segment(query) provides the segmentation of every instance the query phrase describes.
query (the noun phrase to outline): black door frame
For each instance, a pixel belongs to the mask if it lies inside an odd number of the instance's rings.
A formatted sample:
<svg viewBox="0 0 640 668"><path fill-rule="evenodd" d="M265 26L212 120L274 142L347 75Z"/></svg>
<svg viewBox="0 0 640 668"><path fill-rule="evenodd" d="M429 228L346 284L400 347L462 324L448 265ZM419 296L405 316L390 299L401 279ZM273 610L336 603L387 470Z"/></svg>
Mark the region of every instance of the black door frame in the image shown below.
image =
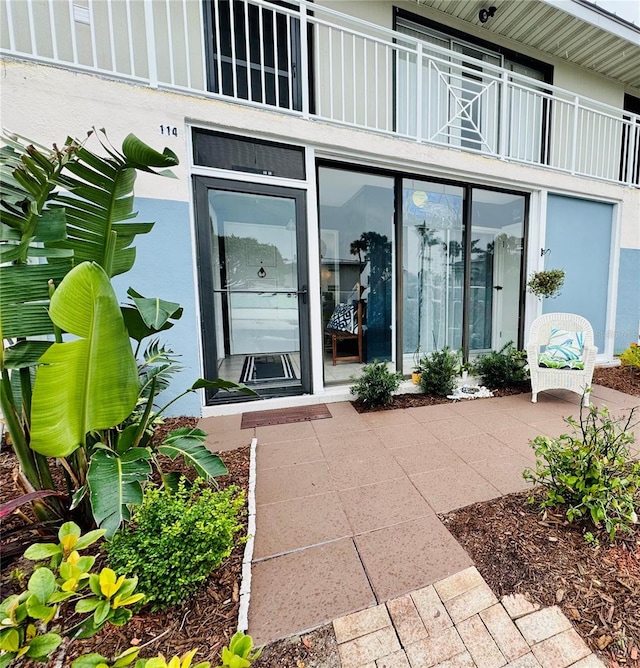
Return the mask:
<svg viewBox="0 0 640 668"><path fill-rule="evenodd" d="M213 280L216 263L212 251L212 232L208 209L208 193L211 189L291 199L295 200L296 218L296 227L299 329L301 378L299 386L260 390L261 398L268 397L298 395L311 392L312 385L311 366L310 316L308 298L308 278L306 196L306 190L279 186L259 184L213 177L193 176L197 272L201 322L201 334L204 377L211 380L218 378L217 362L218 336L225 336L225 332L217 332L213 315L215 309ZM205 390L206 405L252 400L239 393Z"/></svg>

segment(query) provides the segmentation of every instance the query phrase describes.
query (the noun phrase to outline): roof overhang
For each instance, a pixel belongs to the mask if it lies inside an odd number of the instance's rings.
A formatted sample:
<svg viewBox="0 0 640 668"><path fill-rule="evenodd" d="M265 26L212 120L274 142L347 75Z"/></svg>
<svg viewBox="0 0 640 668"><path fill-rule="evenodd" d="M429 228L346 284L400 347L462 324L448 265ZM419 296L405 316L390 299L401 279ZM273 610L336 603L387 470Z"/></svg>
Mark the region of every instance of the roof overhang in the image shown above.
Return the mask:
<svg viewBox="0 0 640 668"><path fill-rule="evenodd" d="M458 0L415 0L416 2L475 26L471 34L483 36L481 32L494 33L562 59L589 70L621 82L630 88L640 89L640 27L621 19L586 0ZM496 6L496 14L485 23L479 20L479 10L491 6ZM484 38L492 40L488 33Z"/></svg>

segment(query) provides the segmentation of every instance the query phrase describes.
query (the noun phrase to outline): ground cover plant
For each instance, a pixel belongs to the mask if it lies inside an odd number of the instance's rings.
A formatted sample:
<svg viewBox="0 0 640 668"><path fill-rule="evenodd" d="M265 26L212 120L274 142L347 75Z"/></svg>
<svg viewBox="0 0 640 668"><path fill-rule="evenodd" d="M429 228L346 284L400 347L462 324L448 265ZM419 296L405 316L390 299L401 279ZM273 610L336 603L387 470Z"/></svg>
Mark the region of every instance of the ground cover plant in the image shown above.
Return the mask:
<svg viewBox="0 0 640 668"><path fill-rule="evenodd" d="M474 371L482 380L483 385L492 390L518 384L526 380L528 376L526 369L526 352L517 350L511 341L503 346L499 351L492 351L476 359Z"/></svg>
<svg viewBox="0 0 640 668"><path fill-rule="evenodd" d="M402 377L402 373L389 371L387 363L375 361L364 366L362 374L350 388L350 393L358 395L358 400L367 406L376 407L388 406L391 402L393 393L399 388Z"/></svg>
<svg viewBox="0 0 640 668"><path fill-rule="evenodd" d="M565 419L572 432L555 438L539 436L532 441L537 460L535 470L526 469L523 477L544 490L541 508L566 508L566 515L569 522L584 519L590 519L596 530L603 528L610 541L621 532L630 533L638 520L637 510L640 505L640 463L632 460L629 447L635 440L632 430L639 422L634 419L635 409L631 409L626 416L614 418L607 408L600 409L592 404L586 409L581 402L579 422L571 417Z"/></svg>
<svg viewBox="0 0 640 668"><path fill-rule="evenodd" d="M131 523L118 531L106 546L109 563L118 572L138 577L139 591L144 593L146 602L155 610L178 604L189 598L233 550L235 536L242 527L237 516L244 505L244 496L236 486L218 491L203 486L201 478L190 484L183 478L176 488L150 486L145 489L142 504L134 509Z"/></svg>
<svg viewBox="0 0 640 668"><path fill-rule="evenodd" d="M456 379L460 370L460 360L458 354L447 347L443 349L434 351L424 356L420 361L421 373L420 385L425 394L434 396L445 397L453 392L456 386Z"/></svg>

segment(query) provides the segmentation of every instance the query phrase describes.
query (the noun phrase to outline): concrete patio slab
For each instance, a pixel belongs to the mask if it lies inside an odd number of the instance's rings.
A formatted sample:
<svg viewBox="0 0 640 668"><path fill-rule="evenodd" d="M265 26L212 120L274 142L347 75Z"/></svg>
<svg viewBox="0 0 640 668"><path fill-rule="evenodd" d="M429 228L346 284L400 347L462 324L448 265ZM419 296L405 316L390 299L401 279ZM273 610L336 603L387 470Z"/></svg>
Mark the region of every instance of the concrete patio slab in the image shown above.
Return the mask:
<svg viewBox="0 0 640 668"><path fill-rule="evenodd" d="M462 437L471 436L483 433L483 429L467 418L462 416L457 415L453 418L440 419L429 422L425 422L425 427L435 436L441 441L446 442L451 439Z"/></svg>
<svg viewBox="0 0 640 668"><path fill-rule="evenodd" d="M377 426L384 426L407 425L417 426L418 421L407 409L399 409L383 412L376 412L363 414L363 417L369 425L373 428Z"/></svg>
<svg viewBox="0 0 640 668"><path fill-rule="evenodd" d="M384 451L383 443L379 440L376 434L369 429L350 432L338 435L334 434L324 434L317 437L324 455L327 460L332 459L340 459L352 457L357 457L366 458L375 453Z"/></svg>
<svg viewBox="0 0 640 668"><path fill-rule="evenodd" d="M290 441L266 443L261 442L256 451L257 455L257 471L262 470L312 462L321 461L325 458L317 438L310 438Z"/></svg>
<svg viewBox="0 0 640 668"><path fill-rule="evenodd" d="M327 406L329 410L334 417L355 416L359 414L357 412L350 401L343 401L339 402L328 403Z"/></svg>
<svg viewBox="0 0 640 668"><path fill-rule="evenodd" d="M423 423L441 419L452 418L459 416L450 404L439 404L439 405L415 407L407 409L408 413L418 421Z"/></svg>
<svg viewBox="0 0 640 668"><path fill-rule="evenodd" d="M373 452L366 457L346 457L342 459L332 459L326 460L338 490L344 490L362 486L404 477L404 471L393 456L387 451L381 448L379 452Z"/></svg>
<svg viewBox="0 0 640 668"><path fill-rule="evenodd" d="M373 431L382 443L390 450L411 445L424 445L437 443L441 443L438 438L425 429L421 423L416 426L412 425L398 425L383 427L376 427Z"/></svg>
<svg viewBox="0 0 640 668"><path fill-rule="evenodd" d="M446 468L410 476L411 481L436 513L448 512L477 502L487 500L501 496L501 492L467 464L464 463L454 468Z"/></svg>
<svg viewBox="0 0 640 668"><path fill-rule="evenodd" d="M259 506L254 549L254 561L329 541L351 536L351 530L337 493L332 492L312 496L292 499L275 503Z"/></svg>
<svg viewBox="0 0 640 668"><path fill-rule="evenodd" d="M330 492L335 490L335 484L330 474L327 464L323 461L307 463L265 470L261 472L256 489L256 501L259 505Z"/></svg>
<svg viewBox="0 0 640 668"><path fill-rule="evenodd" d="M513 451L506 445L493 436L486 433L477 435L451 439L446 444L456 455L468 463L489 458L502 457L513 454Z"/></svg>
<svg viewBox="0 0 640 668"><path fill-rule="evenodd" d="M359 611L375 604L375 599L352 540L342 540L336 542L295 552L282 556L255 563L252 568L252 594L249 615L249 629L257 645L298 632L316 627L348 612Z"/></svg>
<svg viewBox="0 0 640 668"><path fill-rule="evenodd" d="M471 561L467 554L443 526L431 511L424 517L356 536L355 543L378 601L382 602L392 598L396 598L416 589L423 587L471 565Z"/></svg>
<svg viewBox="0 0 640 668"><path fill-rule="evenodd" d="M400 479L378 483L340 491L340 497L354 534L357 535L428 515L433 515L431 508L408 479L405 477Z"/></svg>
<svg viewBox="0 0 640 668"><path fill-rule="evenodd" d="M354 415L342 415L331 419L321 420L316 420L309 423L313 428L316 435L320 437L327 436L340 436L347 433L369 429L369 423L359 414Z"/></svg>
<svg viewBox="0 0 640 668"><path fill-rule="evenodd" d="M416 444L401 448L393 449L393 455L407 475L417 474L436 470L444 468L456 468L464 463L458 455L441 442L431 444Z"/></svg>
<svg viewBox="0 0 640 668"><path fill-rule="evenodd" d="M312 426L312 421L305 421L287 424L273 425L258 427L255 428L255 434L258 439L258 442L264 444L274 442L298 440L315 437L315 432ZM317 420L314 422L327 422L332 420Z"/></svg>
<svg viewBox="0 0 640 668"><path fill-rule="evenodd" d="M503 494L507 494L528 489L532 486L531 483L525 480L522 475L523 470L531 466L530 459L527 459L513 452L512 454L502 457L493 458L471 462L469 465Z"/></svg>

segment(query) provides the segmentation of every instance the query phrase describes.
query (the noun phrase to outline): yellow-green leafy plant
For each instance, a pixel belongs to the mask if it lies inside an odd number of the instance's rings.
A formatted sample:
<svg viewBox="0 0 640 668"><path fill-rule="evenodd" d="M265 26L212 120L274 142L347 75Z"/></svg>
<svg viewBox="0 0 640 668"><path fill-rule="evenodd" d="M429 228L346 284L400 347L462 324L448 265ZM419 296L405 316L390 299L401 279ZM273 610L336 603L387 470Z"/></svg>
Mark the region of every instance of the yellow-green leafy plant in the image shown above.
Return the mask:
<svg viewBox="0 0 640 668"><path fill-rule="evenodd" d="M126 650L111 660L97 653L87 654L79 657L72 662L71 668L124 668L132 664L137 658L140 650L135 647L131 647Z"/></svg>
<svg viewBox="0 0 640 668"><path fill-rule="evenodd" d="M80 552L104 536L104 530L95 530L82 536L79 526L67 521L58 531L58 544L34 544L25 551L25 558L35 561L49 560L49 566L38 565L28 581L26 591L6 597L0 605L0 668L23 656L44 662L61 645L63 638L85 638L95 634L107 623L118 626L125 624L133 614L128 607L142 600L144 595L134 592L138 579L118 576L108 567L97 573L90 572L95 562L95 556L80 556ZM69 626L65 623L71 616L70 608L74 603L75 613L94 613Z"/></svg>
<svg viewBox="0 0 640 668"><path fill-rule="evenodd" d="M620 357L620 359L622 366L629 367L632 371L640 372L640 346L635 343L631 343L629 347L624 351Z"/></svg>
<svg viewBox="0 0 640 668"><path fill-rule="evenodd" d="M231 639L229 645L223 648L221 656L222 662L217 668L247 668L262 654L262 648L253 651L253 640L251 636L239 630Z"/></svg>
<svg viewBox="0 0 640 668"><path fill-rule="evenodd" d="M167 661L161 653L157 657L146 659L141 659L136 662L135 668L210 668L210 662L207 661L194 664L192 662L194 656L198 650L196 648L184 654L183 657L175 656Z"/></svg>

